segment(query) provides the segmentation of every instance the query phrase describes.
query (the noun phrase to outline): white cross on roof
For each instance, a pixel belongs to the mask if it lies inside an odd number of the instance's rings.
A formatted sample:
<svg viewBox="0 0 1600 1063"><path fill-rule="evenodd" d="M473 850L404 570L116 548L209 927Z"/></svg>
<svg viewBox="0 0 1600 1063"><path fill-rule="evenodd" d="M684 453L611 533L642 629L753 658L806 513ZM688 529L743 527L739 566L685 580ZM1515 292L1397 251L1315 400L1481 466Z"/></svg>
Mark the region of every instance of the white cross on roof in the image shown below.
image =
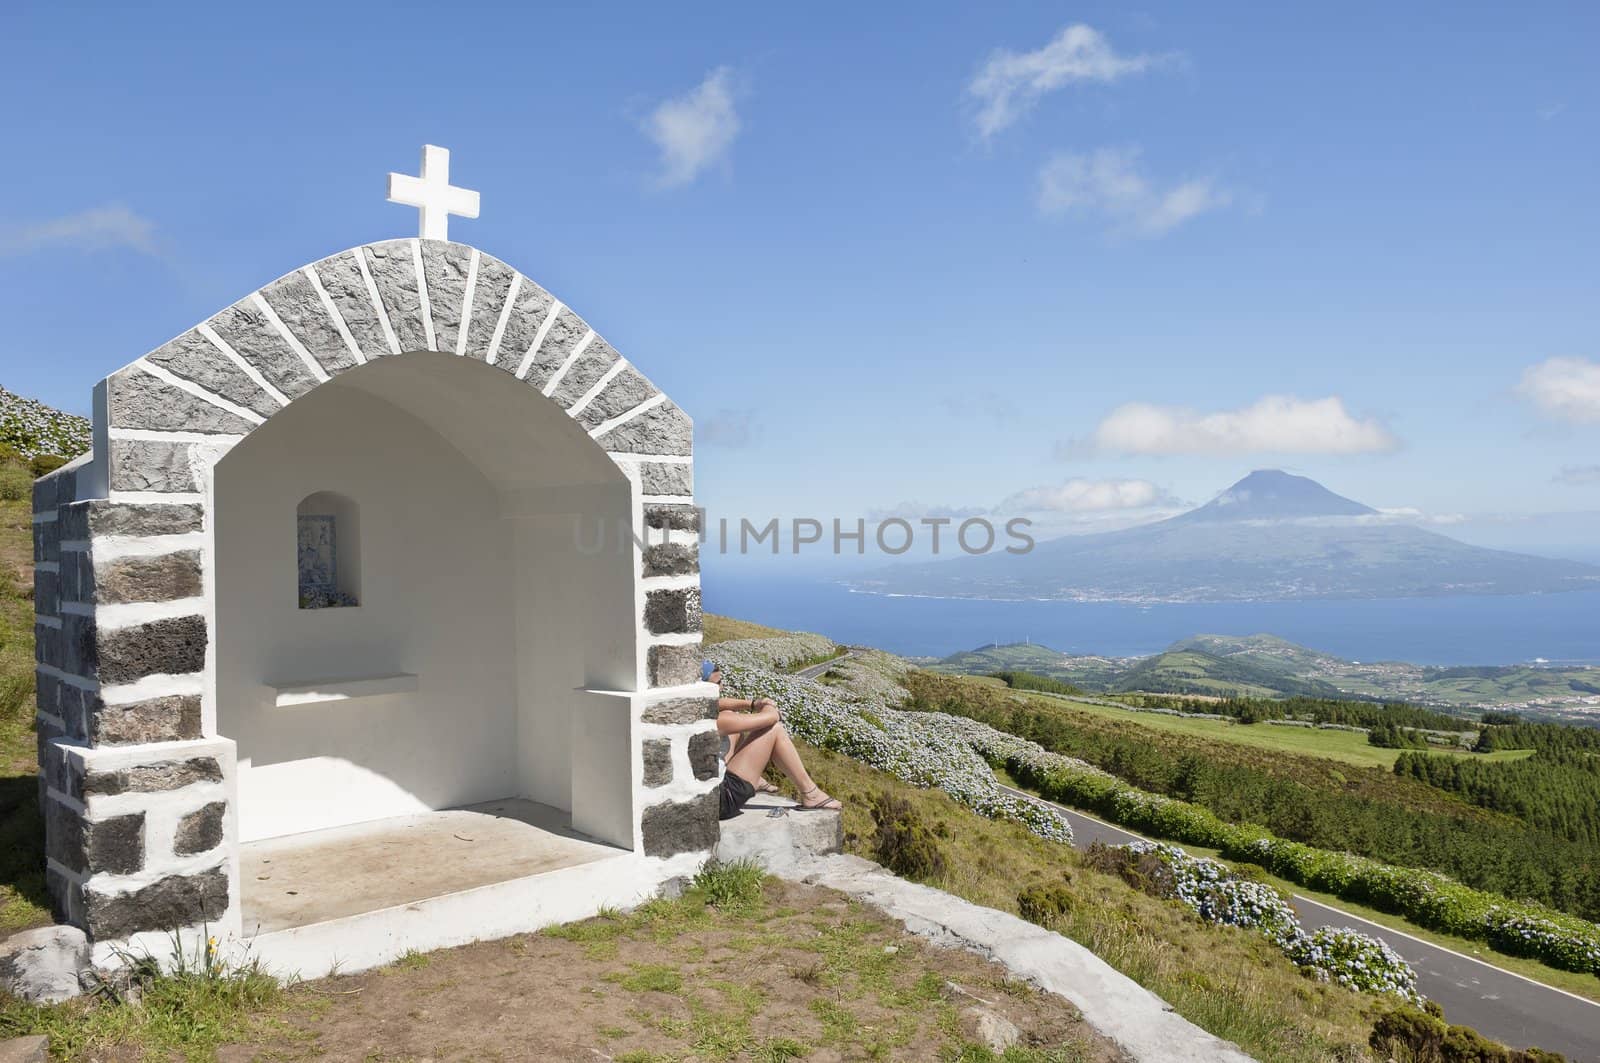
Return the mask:
<svg viewBox="0 0 1600 1063"><path fill-rule="evenodd" d="M447 240L448 216L452 214L469 218L477 218L479 214L479 192L449 185L449 150L431 145L423 145L420 176L416 177L391 172L388 176L388 201L420 208L420 235L422 239Z"/></svg>

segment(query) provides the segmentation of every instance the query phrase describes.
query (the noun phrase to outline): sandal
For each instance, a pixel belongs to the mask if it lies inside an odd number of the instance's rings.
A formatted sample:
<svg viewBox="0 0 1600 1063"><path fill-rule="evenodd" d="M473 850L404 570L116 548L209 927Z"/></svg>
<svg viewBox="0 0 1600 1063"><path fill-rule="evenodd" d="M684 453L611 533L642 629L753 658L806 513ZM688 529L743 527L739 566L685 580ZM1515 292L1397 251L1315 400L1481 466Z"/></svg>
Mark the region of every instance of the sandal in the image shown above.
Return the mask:
<svg viewBox="0 0 1600 1063"><path fill-rule="evenodd" d="M815 811L842 811L842 804L836 799L822 792L820 786L814 786L808 790L802 792L800 796L800 803L796 806L796 810ZM808 803L806 799L811 795L823 793L823 801Z"/></svg>
<svg viewBox="0 0 1600 1063"><path fill-rule="evenodd" d="M781 793L780 788L774 785L766 779L763 778L756 783L754 788L757 793L772 794L777 794Z"/></svg>

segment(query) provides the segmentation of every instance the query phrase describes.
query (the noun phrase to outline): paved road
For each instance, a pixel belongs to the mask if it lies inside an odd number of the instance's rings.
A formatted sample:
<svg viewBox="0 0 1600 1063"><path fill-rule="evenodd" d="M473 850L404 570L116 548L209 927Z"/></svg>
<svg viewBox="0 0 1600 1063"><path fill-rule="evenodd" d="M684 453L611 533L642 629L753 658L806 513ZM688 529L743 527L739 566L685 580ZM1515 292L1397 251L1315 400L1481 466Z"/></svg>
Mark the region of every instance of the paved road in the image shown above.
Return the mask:
<svg viewBox="0 0 1600 1063"><path fill-rule="evenodd" d="M803 679L814 680L833 667L845 660L858 655L859 651L853 648L847 648L845 653L818 664L805 668L793 673L795 677Z"/></svg>
<svg viewBox="0 0 1600 1063"><path fill-rule="evenodd" d="M1559 990L1301 896L1292 894L1290 900L1305 927L1350 926L1385 941L1416 969L1419 990L1444 1008L1447 1018L1515 1047L1535 1046L1563 1053L1575 1063L1600 1062L1600 1004ZM1074 847L1086 848L1095 841L1121 845L1142 837L1074 810L1050 803L1067 817L1075 833ZM1010 792L1038 801L1038 796L1004 786Z"/></svg>

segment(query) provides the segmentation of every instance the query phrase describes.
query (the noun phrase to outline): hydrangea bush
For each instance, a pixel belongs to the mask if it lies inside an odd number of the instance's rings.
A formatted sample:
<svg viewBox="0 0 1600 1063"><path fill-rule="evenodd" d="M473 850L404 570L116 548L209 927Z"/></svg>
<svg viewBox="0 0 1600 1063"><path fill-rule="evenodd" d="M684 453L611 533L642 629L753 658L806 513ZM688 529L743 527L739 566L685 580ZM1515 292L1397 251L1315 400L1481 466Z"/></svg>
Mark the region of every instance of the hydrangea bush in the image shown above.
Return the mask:
<svg viewBox="0 0 1600 1063"><path fill-rule="evenodd" d="M1018 822L1034 833L1053 840L1071 842L1072 834L1066 818L1050 807L1008 793L999 787L987 762L963 738L961 732L950 725L954 718L898 710L871 690L854 689L846 692L744 663L756 659L748 643L784 641L763 639L724 643L715 647L715 658L724 670L723 690L732 697L771 698L782 707L785 723L793 737L847 755L914 786L937 789L986 818Z"/></svg>
<svg viewBox="0 0 1600 1063"><path fill-rule="evenodd" d="M720 643L707 650L709 656L725 669L731 666L775 672L779 672L811 663L820 663L838 652L838 646L825 636L808 633L793 633L777 637L736 640Z"/></svg>
<svg viewBox="0 0 1600 1063"><path fill-rule="evenodd" d="M956 724L975 750L1045 797L1075 807L1090 809L1131 830L1218 850L1229 859L1258 864L1274 874L1307 887L1398 914L1422 926L1487 943L1505 953L1535 958L1555 968L1600 974L1600 926L1533 902L1517 901L1463 885L1436 871L1395 866L1347 853L1334 852L1283 839L1253 824L1229 824L1202 806L1136 789L1085 761L1048 751L1035 743L970 720L929 713Z"/></svg>
<svg viewBox="0 0 1600 1063"><path fill-rule="evenodd" d="M88 450L90 445L90 424L86 418L61 412L34 400L25 399L0 387L0 443L29 459L43 455L57 455L70 459Z"/></svg>
<svg viewBox="0 0 1600 1063"><path fill-rule="evenodd" d="M1214 924L1256 929L1275 944L1295 963L1318 979L1363 992L1395 995L1413 1003L1420 1003L1414 970L1385 942L1349 928L1324 928L1308 934L1301 926L1292 908L1273 887L1237 876L1219 861L1195 856L1174 845L1139 841L1124 847L1135 853L1155 855L1171 875L1171 897L1191 908L1203 919Z"/></svg>

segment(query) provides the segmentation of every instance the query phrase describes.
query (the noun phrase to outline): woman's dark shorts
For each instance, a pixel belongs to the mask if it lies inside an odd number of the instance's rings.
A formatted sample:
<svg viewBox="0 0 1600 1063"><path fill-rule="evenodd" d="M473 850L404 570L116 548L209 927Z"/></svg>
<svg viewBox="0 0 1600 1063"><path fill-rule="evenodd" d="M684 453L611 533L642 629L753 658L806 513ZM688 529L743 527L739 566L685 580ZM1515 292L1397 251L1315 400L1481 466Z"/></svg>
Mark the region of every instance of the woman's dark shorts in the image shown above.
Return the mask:
<svg viewBox="0 0 1600 1063"><path fill-rule="evenodd" d="M720 790L720 819L727 820L739 814L742 808L754 794L755 790L752 784L730 771L725 771Z"/></svg>

